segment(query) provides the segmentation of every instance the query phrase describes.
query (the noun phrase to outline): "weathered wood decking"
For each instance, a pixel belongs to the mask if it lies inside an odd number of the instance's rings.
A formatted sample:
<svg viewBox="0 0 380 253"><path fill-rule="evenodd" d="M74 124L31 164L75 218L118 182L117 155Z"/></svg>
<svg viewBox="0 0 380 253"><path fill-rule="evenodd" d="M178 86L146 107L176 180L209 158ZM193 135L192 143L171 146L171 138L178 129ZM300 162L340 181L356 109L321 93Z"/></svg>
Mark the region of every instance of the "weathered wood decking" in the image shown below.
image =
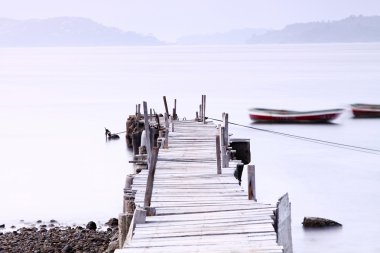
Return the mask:
<svg viewBox="0 0 380 253"><path fill-rule="evenodd" d="M175 121L174 132L169 133L169 149L160 149L156 166L151 204L156 210L156 215L146 217L146 222L142 224L136 224L133 234L129 234L123 248L115 251L119 253L126 252L249 252L265 252L270 253L283 252L282 247L276 243L277 238L272 218L275 206L256 202L248 199L247 193L243 189L233 175L236 163L230 161L230 168L222 168L222 174L217 175L215 135L219 134L216 126L212 123L205 124L193 121ZM134 177L132 189L137 191L135 198L136 206L144 207L144 197L146 188L148 171L144 170Z"/></svg>

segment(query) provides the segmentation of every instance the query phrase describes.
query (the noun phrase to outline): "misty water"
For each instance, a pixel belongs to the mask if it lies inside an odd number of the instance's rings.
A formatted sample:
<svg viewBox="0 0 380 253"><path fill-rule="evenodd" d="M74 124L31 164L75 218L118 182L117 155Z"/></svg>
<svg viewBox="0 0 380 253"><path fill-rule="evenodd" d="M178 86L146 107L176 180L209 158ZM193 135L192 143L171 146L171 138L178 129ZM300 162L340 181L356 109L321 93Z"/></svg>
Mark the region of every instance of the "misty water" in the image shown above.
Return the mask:
<svg viewBox="0 0 380 253"><path fill-rule="evenodd" d="M304 110L343 108L347 110L333 124L321 125L253 124L257 127L313 138L376 149L380 149L380 119L353 119L348 105L352 103L380 103L380 44L312 44L306 45L204 46L123 47L99 48L0 48L0 224L19 225L21 219L32 223L40 219L46 221L52 219L68 224L82 224L92 220L102 223L122 212L122 198L125 176L131 172L130 153L123 138L107 143L104 134L104 126L115 132L125 131L125 120L135 111L135 104L147 101L149 106L160 112L164 111L162 96L166 94L171 108L176 97L179 117L194 118L203 93L207 95L207 116L220 119L222 112L229 112L230 121L245 125L251 125L248 115L250 107L259 107ZM378 241L380 202L380 156L302 141L239 127L231 126L233 137L251 138L252 164L256 165L258 201L275 204L278 198L288 191L292 204L293 243L295 252L380 252ZM318 216L333 219L343 224L343 228L316 231L302 230L303 216Z"/></svg>

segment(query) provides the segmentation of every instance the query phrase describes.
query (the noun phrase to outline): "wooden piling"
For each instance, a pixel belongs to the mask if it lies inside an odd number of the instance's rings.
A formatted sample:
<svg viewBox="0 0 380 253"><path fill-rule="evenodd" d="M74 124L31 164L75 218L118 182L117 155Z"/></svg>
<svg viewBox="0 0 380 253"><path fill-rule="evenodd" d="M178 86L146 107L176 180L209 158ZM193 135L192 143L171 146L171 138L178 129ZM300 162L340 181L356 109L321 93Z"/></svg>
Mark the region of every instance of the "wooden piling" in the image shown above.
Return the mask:
<svg viewBox="0 0 380 253"><path fill-rule="evenodd" d="M224 126L221 126L219 131L221 147L221 158L222 168L228 168L229 166L229 162L227 150L227 144L225 142L225 137L224 139L225 134L225 130Z"/></svg>
<svg viewBox="0 0 380 253"><path fill-rule="evenodd" d="M135 193L131 190L126 190L124 191L124 195L123 212L126 213L133 213L135 208L136 208L135 203Z"/></svg>
<svg viewBox="0 0 380 253"><path fill-rule="evenodd" d="M141 224L145 223L146 219L147 213L145 209L141 207L137 207L135 210L134 215L135 224Z"/></svg>
<svg viewBox="0 0 380 253"><path fill-rule="evenodd" d="M215 136L216 142L216 153L217 169L217 174L221 174L222 173L221 166L221 158L220 141L220 136L218 135Z"/></svg>
<svg viewBox="0 0 380 253"><path fill-rule="evenodd" d="M255 175L255 165L248 165L247 168L248 177L247 175L248 191L248 199L251 200L257 201L256 196L256 192Z"/></svg>
<svg viewBox="0 0 380 253"><path fill-rule="evenodd" d="M145 101L143 102L144 118L145 133L146 137L146 146L148 157L148 165L150 160L152 147L151 138L150 127L148 117L147 101L146 103Z"/></svg>
<svg viewBox="0 0 380 253"><path fill-rule="evenodd" d="M174 117L170 116L171 125L172 127L171 126L171 131L174 132L174 123L173 118Z"/></svg>
<svg viewBox="0 0 380 253"><path fill-rule="evenodd" d="M152 193L153 191L154 177L156 166L159 148L155 147L154 147L152 151L151 161L149 163L148 171L148 175L147 179L145 195L144 202L144 207L150 207L151 203Z"/></svg>
<svg viewBox="0 0 380 253"><path fill-rule="evenodd" d="M124 246L124 242L125 242L129 227L128 229L127 224L127 218L128 214L124 213L120 213L122 214L119 214L118 224L119 240L119 248L121 248Z"/></svg>
<svg viewBox="0 0 380 253"><path fill-rule="evenodd" d="M132 140L133 154L136 155L138 154L138 149L141 145L141 136L142 132L136 132L132 133Z"/></svg>
<svg viewBox="0 0 380 253"><path fill-rule="evenodd" d="M201 121L202 123L203 119L203 104L200 104L199 107L199 121ZM203 98L202 101L203 103Z"/></svg>
<svg viewBox="0 0 380 253"><path fill-rule="evenodd" d="M284 248L284 253L292 253L293 251L292 243L291 224L291 204L289 201L289 197L287 192L286 194L281 197L278 202L277 205L276 213L275 217L275 225L277 233L277 240L278 244L283 246Z"/></svg>
<svg viewBox="0 0 380 253"><path fill-rule="evenodd" d="M133 188L132 187L134 176L132 175L127 175L125 183L125 189L129 190Z"/></svg>
<svg viewBox="0 0 380 253"><path fill-rule="evenodd" d="M203 114L202 120L205 125L206 121L206 95L202 95L202 105L203 103L202 110L203 108L202 116Z"/></svg>
<svg viewBox="0 0 380 253"><path fill-rule="evenodd" d="M167 103L166 96L163 96L164 104L165 108L165 112L168 116L169 114L168 107Z"/></svg>
<svg viewBox="0 0 380 253"><path fill-rule="evenodd" d="M135 192L132 188L133 180L134 177L132 175L128 175L126 178L123 201L123 213L119 215L118 225L119 229L118 231L119 235L119 247L122 248L126 239L130 226L135 208Z"/></svg>
<svg viewBox="0 0 380 253"><path fill-rule="evenodd" d="M165 113L165 132L164 136L165 140L164 139L164 144L163 148L166 149L168 148L169 131L169 120L168 115L169 114Z"/></svg>
<svg viewBox="0 0 380 253"><path fill-rule="evenodd" d="M178 119L177 112L177 99L174 99L174 104L173 113L174 119L178 120L176 119Z"/></svg>
<svg viewBox="0 0 380 253"><path fill-rule="evenodd" d="M224 142L223 142L225 146L228 146L229 144L229 135L228 118L228 113L223 113L223 122L224 132L223 134Z"/></svg>
<svg viewBox="0 0 380 253"><path fill-rule="evenodd" d="M139 121L141 116L141 104L138 104L137 107L137 121Z"/></svg>

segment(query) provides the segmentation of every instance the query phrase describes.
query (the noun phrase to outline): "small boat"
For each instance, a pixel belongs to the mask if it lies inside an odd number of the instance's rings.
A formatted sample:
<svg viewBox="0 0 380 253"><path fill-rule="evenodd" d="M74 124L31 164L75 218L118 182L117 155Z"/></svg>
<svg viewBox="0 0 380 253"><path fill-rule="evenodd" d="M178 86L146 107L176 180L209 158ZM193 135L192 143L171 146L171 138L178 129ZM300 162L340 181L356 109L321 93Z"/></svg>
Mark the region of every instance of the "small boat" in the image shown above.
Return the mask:
<svg viewBox="0 0 380 253"><path fill-rule="evenodd" d="M328 123L333 120L337 118L343 111L343 109L333 109L313 111L297 111L283 110L273 109L255 108L250 109L250 116L251 120L258 122L281 123Z"/></svg>
<svg viewBox="0 0 380 253"><path fill-rule="evenodd" d="M380 117L380 105L376 104L351 104L351 106L352 112L355 118L376 118Z"/></svg>

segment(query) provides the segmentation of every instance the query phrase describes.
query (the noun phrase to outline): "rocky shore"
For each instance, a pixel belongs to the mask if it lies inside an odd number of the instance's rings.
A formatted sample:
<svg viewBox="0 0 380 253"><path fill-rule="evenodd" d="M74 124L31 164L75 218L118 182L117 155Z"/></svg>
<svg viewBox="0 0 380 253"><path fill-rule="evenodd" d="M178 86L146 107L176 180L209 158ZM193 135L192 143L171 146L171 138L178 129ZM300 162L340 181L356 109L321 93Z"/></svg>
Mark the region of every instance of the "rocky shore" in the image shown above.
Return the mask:
<svg viewBox="0 0 380 253"><path fill-rule="evenodd" d="M118 244L118 220L114 218L106 222L107 229L98 229L96 223L91 221L88 223L86 227L77 226L73 227L67 226L59 226L58 224L51 222L48 225L44 224L39 225L39 227L24 227L16 230L5 232L0 231L0 253L22 253L20 252L40 253L112 253Z"/></svg>

